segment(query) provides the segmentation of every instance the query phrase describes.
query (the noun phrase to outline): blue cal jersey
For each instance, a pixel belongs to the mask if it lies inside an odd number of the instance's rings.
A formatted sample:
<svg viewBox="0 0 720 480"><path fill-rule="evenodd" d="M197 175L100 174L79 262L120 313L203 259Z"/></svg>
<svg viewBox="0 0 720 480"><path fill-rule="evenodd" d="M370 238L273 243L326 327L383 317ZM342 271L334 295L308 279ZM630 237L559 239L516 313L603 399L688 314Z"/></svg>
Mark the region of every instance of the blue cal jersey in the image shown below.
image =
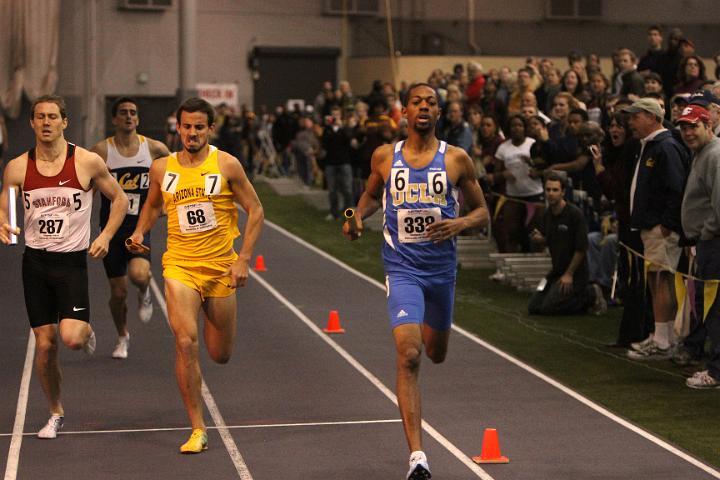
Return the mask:
<svg viewBox="0 0 720 480"><path fill-rule="evenodd" d="M386 273L400 272L427 275L454 274L456 269L456 243L455 238L436 244L428 240L426 227L435 222L442 220L456 218L459 210L458 199L458 188L449 182L445 162L447 143L441 140L438 150L430 163L422 169L415 169L409 166L402 154L403 141L395 144L390 174L386 183L383 198L384 217L383 222L384 241L382 250Z"/></svg>

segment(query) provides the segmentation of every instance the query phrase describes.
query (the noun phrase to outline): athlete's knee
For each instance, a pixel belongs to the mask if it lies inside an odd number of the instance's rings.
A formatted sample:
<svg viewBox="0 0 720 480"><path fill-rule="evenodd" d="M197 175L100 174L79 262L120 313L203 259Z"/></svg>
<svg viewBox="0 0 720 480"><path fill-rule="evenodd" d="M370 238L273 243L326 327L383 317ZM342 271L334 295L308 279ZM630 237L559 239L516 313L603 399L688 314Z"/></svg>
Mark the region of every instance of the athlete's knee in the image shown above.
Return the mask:
<svg viewBox="0 0 720 480"><path fill-rule="evenodd" d="M184 333L176 333L176 349L181 355L185 357L196 356L198 348L198 337Z"/></svg>
<svg viewBox="0 0 720 480"><path fill-rule="evenodd" d="M398 350L398 366L404 370L413 371L419 369L421 358L421 349L413 345L408 345L410 346L403 347Z"/></svg>
<svg viewBox="0 0 720 480"><path fill-rule="evenodd" d="M80 338L79 336L75 335L66 335L62 337L62 339L65 346L72 350L77 350L81 349L84 345L85 341Z"/></svg>
<svg viewBox="0 0 720 480"><path fill-rule="evenodd" d="M213 361L219 364L224 364L228 363L231 357L232 353L232 348L222 348L220 349L209 349L209 355Z"/></svg>
<svg viewBox="0 0 720 480"><path fill-rule="evenodd" d="M427 347L426 350L426 354L429 359L435 364L443 363L446 358L447 354L447 349L440 347Z"/></svg>
<svg viewBox="0 0 720 480"><path fill-rule="evenodd" d="M134 268L132 266L128 271L128 277L131 282L135 285L139 287L143 288L147 287L150 281L150 272L149 268L141 267Z"/></svg>
<svg viewBox="0 0 720 480"><path fill-rule="evenodd" d="M127 298L127 285L112 285L110 291L111 289L111 294L110 301L111 305L124 304Z"/></svg>
<svg viewBox="0 0 720 480"><path fill-rule="evenodd" d="M87 335L84 335L83 332L74 329L70 331L61 329L60 332L60 336L64 345L72 350L79 350L84 346L87 341Z"/></svg>
<svg viewBox="0 0 720 480"><path fill-rule="evenodd" d="M57 351L57 341L55 336L51 337L45 336L36 336L36 340L35 347L37 356L42 359L46 359L50 357L53 353Z"/></svg>

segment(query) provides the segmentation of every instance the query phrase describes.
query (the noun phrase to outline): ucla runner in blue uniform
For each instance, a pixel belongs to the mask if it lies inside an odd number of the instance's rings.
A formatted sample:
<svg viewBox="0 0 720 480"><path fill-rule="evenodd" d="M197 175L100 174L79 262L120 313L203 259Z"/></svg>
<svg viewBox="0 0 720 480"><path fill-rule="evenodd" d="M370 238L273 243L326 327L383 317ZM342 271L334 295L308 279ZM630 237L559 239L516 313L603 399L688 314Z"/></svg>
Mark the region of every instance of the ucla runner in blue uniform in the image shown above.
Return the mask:
<svg viewBox="0 0 720 480"><path fill-rule="evenodd" d="M384 240L382 252L385 267L389 317L396 347L397 363L397 396L406 438L411 452L407 479L414 480L431 478L428 461L422 450L420 393L417 385L422 348L434 364L443 362L447 352L453 309L456 272L456 235L467 228L484 226L488 223L489 215L473 164L464 150L449 145L435 138L435 126L440 114L437 95L432 87L423 83L410 86L403 111L408 121L408 140L379 147L373 154L367 188L358 202L355 216L343 225L343 233L350 241L359 238L363 229L362 219L369 217L382 205L384 213L383 226ZM470 213L463 217L458 217L458 194L461 190Z"/></svg>
<svg viewBox="0 0 720 480"><path fill-rule="evenodd" d="M113 104L111 109L112 123L115 128L114 136L101 141L91 149L105 161L108 168L123 189L129 200L127 213L122 224L110 242L108 254L103 260L111 291L109 305L118 336L112 357L118 359L125 359L128 355L130 337L127 326L127 310L128 278L138 289L138 316L144 324L150 320L153 311L149 286L151 275L149 253L130 253L125 247L125 239L131 235L134 230L149 189L149 170L154 160L169 155L169 151L163 143L138 134L139 117L137 103L132 97L120 97ZM103 194L101 198L100 227L104 227L108 220L110 208L110 201ZM144 239L143 243L150 247L150 238L149 233Z"/></svg>

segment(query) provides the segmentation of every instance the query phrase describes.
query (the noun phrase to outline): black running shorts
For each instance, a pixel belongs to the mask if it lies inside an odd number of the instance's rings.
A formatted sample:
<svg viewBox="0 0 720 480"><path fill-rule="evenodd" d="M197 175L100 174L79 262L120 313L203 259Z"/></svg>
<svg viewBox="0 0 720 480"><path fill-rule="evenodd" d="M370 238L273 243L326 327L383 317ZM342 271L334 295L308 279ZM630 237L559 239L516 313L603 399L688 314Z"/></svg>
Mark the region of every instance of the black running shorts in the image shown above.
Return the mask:
<svg viewBox="0 0 720 480"><path fill-rule="evenodd" d="M150 254L130 252L125 245L125 240L132 234L121 234L119 231L110 242L108 253L103 259L103 263L107 277L112 278L123 277L127 275L127 270L129 262L135 258L143 258L150 262ZM143 239L143 244L150 247L150 234L146 234Z"/></svg>
<svg viewBox="0 0 720 480"><path fill-rule="evenodd" d="M26 247L23 257L22 272L25 301L29 319L32 328L57 323L64 318L75 319L89 322L90 307L88 289L87 256L87 250L72 252L50 252Z"/></svg>

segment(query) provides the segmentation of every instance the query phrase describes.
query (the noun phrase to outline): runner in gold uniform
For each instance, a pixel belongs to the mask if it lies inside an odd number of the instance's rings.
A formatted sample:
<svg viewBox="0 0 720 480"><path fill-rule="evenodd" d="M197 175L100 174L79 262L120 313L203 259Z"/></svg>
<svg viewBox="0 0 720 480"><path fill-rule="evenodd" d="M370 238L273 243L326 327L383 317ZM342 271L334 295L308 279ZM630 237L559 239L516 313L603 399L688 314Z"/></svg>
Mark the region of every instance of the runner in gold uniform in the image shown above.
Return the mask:
<svg viewBox="0 0 720 480"><path fill-rule="evenodd" d="M163 272L169 320L176 339L176 374L179 387L193 430L190 439L179 448L182 453L198 453L208 448L202 405L197 314L201 307L205 315L204 336L206 347L211 358L218 363L226 363L231 356L236 328L236 288L244 286L247 279L252 251L260 233L264 216L262 206L239 161L234 157L208 144L208 137L214 126L214 110L210 104L200 98L191 98L183 103L177 111L178 129L184 149L154 162L150 171L150 189L135 230L130 238L135 245L141 244L144 235L158 219L164 203L168 213L168 231L167 250L163 256ZM234 202L238 203L248 214L241 250L237 253L233 249L233 240L240 235L237 223L238 217Z"/></svg>

